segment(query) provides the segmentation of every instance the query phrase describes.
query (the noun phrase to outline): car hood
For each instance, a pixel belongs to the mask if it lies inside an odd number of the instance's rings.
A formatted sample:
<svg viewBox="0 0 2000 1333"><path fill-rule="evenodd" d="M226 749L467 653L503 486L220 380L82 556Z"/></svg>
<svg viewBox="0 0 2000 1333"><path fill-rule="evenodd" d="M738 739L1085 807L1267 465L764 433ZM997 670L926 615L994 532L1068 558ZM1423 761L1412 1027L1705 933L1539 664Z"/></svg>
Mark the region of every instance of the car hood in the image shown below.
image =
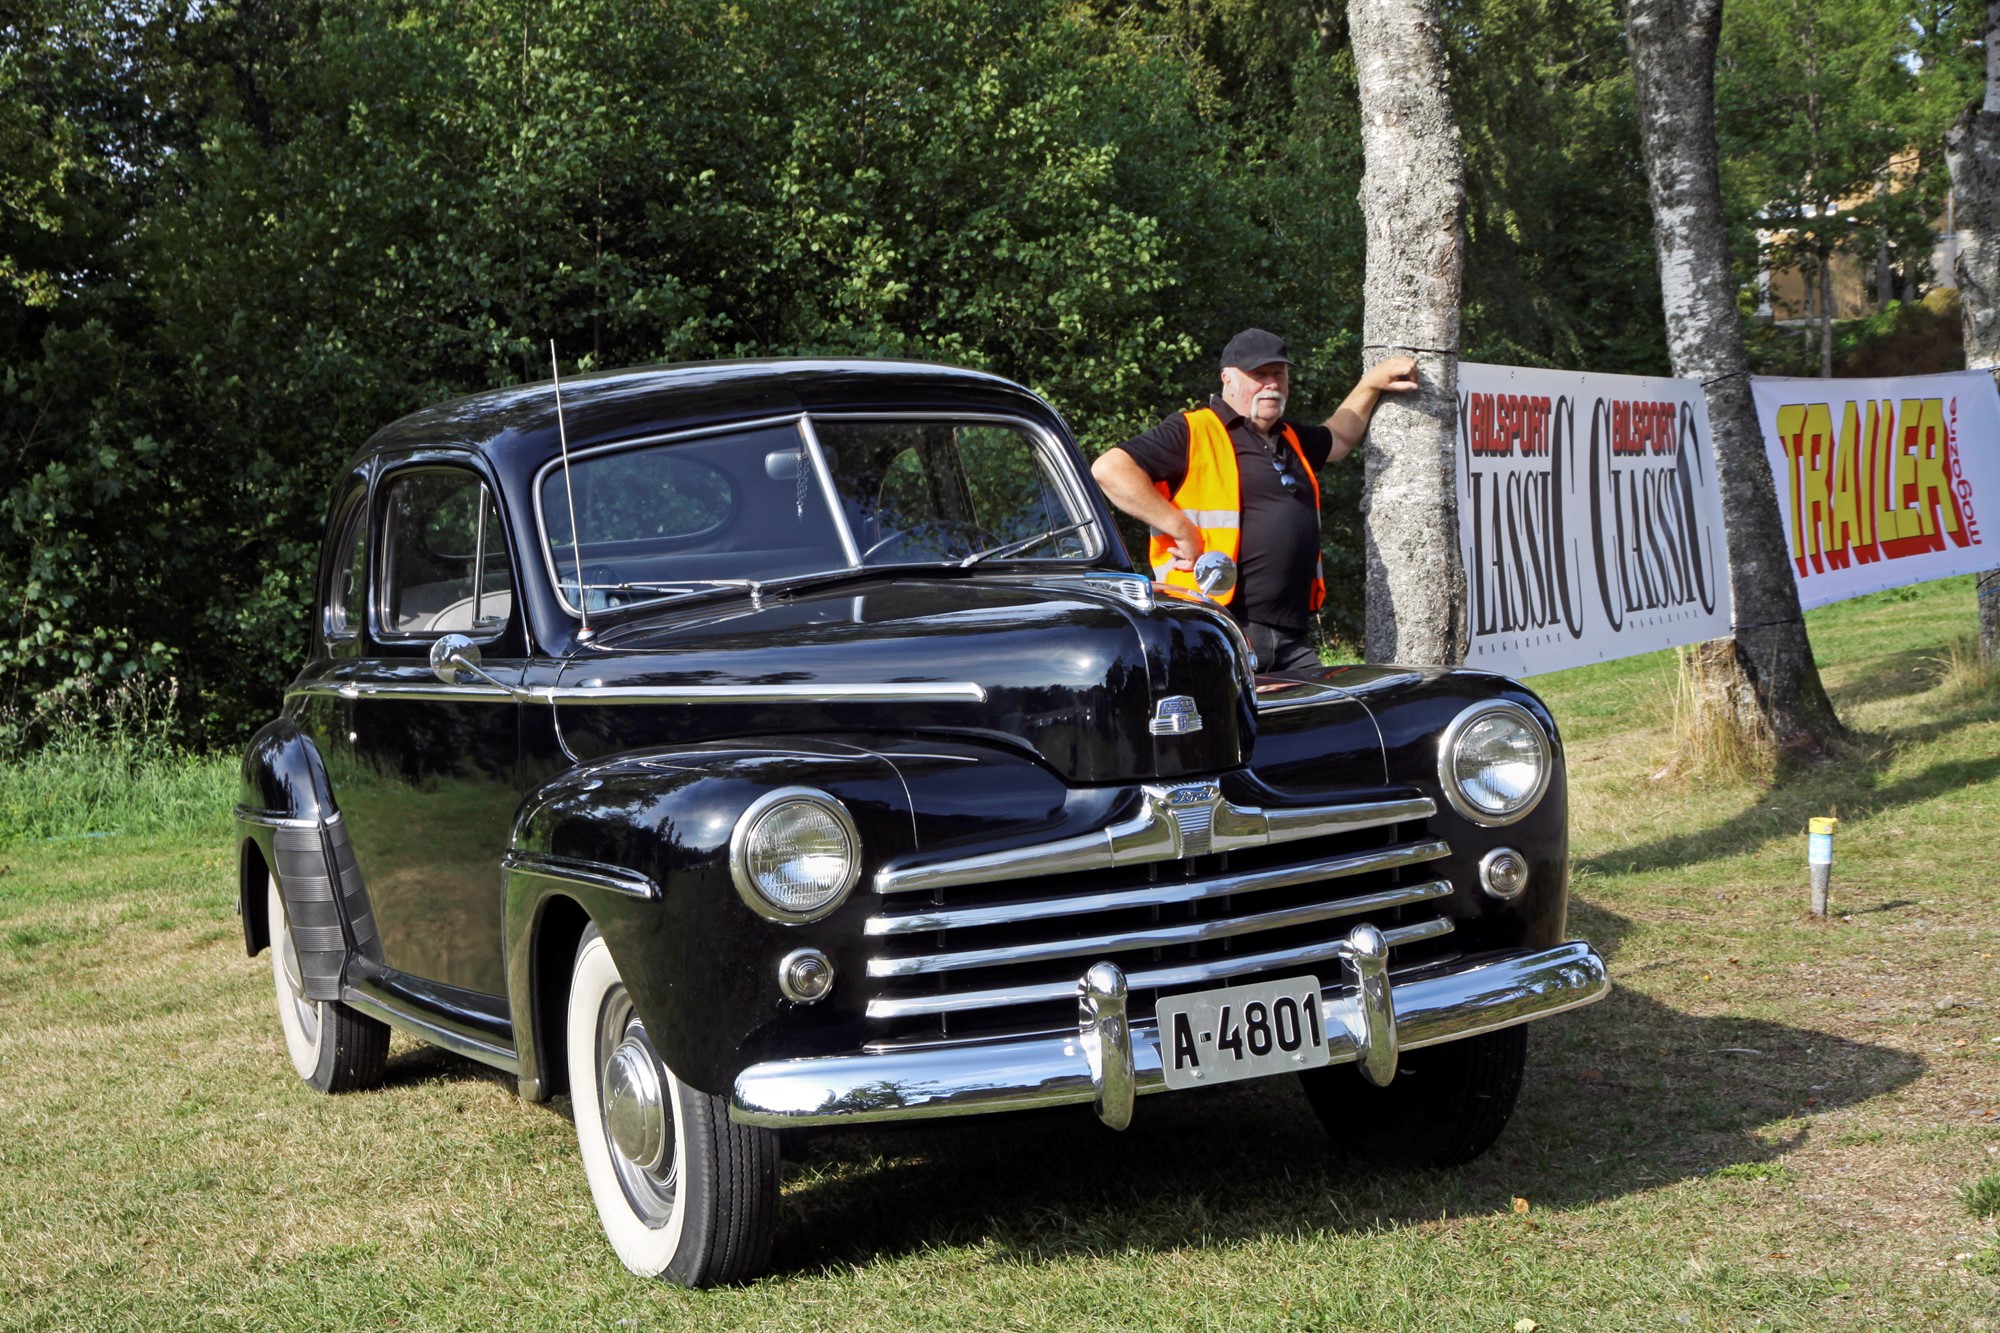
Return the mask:
<svg viewBox="0 0 2000 1333"><path fill-rule="evenodd" d="M1255 714L1246 649L1224 614L1196 600L1157 594L1145 580L1126 575L1028 577L971 572L928 576L904 574L858 584L672 610L612 626L563 666L555 711L565 746L580 760L637 749L744 735L899 733L953 735L1028 751L1070 782L1118 782L1211 773L1245 764L1254 737Z"/></svg>

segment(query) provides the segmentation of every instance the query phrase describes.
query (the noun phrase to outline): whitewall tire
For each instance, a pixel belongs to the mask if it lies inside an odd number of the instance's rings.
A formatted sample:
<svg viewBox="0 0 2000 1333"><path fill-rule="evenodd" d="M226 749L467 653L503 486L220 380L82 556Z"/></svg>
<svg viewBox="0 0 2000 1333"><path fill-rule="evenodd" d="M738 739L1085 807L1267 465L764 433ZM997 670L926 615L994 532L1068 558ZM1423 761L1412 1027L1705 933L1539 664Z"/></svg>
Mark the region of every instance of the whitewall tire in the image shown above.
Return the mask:
<svg viewBox="0 0 2000 1333"><path fill-rule="evenodd" d="M624 1265L634 1273L698 1287L749 1280L767 1267L776 1223L779 1150L775 1132L730 1123L725 1099L690 1088L661 1061L602 938L592 926L580 941L566 1015L566 1048L574 1117L585 1173L604 1231Z"/></svg>
<svg viewBox="0 0 2000 1333"><path fill-rule="evenodd" d="M374 1086L381 1081L387 1062L389 1031L386 1025L335 1001L310 998L304 994L299 963L283 899L275 878L267 875L266 914L277 1009L290 1061L298 1076L322 1092L337 1093Z"/></svg>

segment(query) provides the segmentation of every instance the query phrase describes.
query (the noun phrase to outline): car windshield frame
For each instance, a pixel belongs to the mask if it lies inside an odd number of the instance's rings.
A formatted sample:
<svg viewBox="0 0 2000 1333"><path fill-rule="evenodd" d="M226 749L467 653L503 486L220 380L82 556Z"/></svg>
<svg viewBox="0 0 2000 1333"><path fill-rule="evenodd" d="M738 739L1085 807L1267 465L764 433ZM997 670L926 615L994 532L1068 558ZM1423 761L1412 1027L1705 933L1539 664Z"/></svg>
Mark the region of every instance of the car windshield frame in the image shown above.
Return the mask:
<svg viewBox="0 0 2000 1333"><path fill-rule="evenodd" d="M529 489L542 571L561 611L576 620L586 620L585 612L571 601L556 556L571 544L552 542L543 495L553 473L595 457L787 426L797 432L811 468L817 492L837 534L844 562L760 579L739 577L658 581L675 589L612 606L589 608L588 619L617 616L723 590L754 598L798 582L900 569L979 568L1025 562L1089 566L1108 550L1103 522L1062 439L1048 425L1027 416L995 411L921 410L799 412L719 423L598 444L551 457L535 470ZM825 451L813 423L991 424L1018 430L1029 440L1072 518L1055 526L1054 535L1074 534L1082 539L1083 552L1051 556L985 555L868 561L860 548ZM586 531L577 565L579 586L591 544ZM646 583L616 585L631 591L649 591Z"/></svg>

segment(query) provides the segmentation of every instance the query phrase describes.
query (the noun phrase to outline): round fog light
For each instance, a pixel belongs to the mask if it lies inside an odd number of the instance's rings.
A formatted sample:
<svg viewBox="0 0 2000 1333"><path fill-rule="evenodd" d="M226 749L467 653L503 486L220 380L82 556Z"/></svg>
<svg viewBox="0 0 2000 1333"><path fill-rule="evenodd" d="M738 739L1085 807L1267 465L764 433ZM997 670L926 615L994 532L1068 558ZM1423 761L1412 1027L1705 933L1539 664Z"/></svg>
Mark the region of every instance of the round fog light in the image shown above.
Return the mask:
<svg viewBox="0 0 2000 1333"><path fill-rule="evenodd" d="M1527 885L1529 874L1528 863L1522 854L1511 848L1501 847L1488 852L1481 860L1479 870L1482 886L1487 894L1504 902L1518 897Z"/></svg>
<svg viewBox="0 0 2000 1333"><path fill-rule="evenodd" d="M807 948L794 951L781 960L779 967L779 982L781 990L789 999L801 1003L813 1003L828 994L833 984L834 974L830 961L819 950Z"/></svg>

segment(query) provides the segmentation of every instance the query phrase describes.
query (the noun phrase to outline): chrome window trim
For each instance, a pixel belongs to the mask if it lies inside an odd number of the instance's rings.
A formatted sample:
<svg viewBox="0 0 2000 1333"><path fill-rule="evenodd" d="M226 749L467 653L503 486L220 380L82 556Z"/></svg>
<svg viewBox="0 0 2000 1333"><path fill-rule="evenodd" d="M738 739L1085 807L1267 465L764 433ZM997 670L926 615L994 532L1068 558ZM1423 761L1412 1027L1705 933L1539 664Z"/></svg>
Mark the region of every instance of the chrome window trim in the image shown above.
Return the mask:
<svg viewBox="0 0 2000 1333"><path fill-rule="evenodd" d="M813 426L811 416L807 413L799 416L798 429L803 440L821 491L823 501L829 510L849 568L858 570L862 565L862 554L843 506L838 503L838 494L823 447Z"/></svg>
<svg viewBox="0 0 2000 1333"><path fill-rule="evenodd" d="M390 629L386 582L392 570L384 550L393 533L387 521L377 525L372 521L377 504L385 508L395 485L407 477L427 473L455 473L469 475L479 488L479 512L482 528L485 506L490 502L500 523L500 548L509 552L509 598L518 603L518 584L506 535L507 529L495 486L471 455L461 461L424 458L410 460L389 466L371 489L370 509L369 578L368 616L373 640L380 644L420 644L433 642L447 633L465 633L461 631L402 631ZM473 644L490 644L503 638L516 612L511 602L508 620L484 635L464 634ZM483 569L474 568L475 592L483 576Z"/></svg>
<svg viewBox="0 0 2000 1333"><path fill-rule="evenodd" d="M870 958L865 973L872 978L899 978L982 967L1035 962L1151 948L1173 947L1321 922L1449 896L1453 890L1449 881L1435 880L1356 897L1211 920L1019 945L957 950L906 957Z"/></svg>
<svg viewBox="0 0 2000 1333"><path fill-rule="evenodd" d="M801 925L824 918L847 900L859 878L863 849L858 830L848 810L837 798L817 788L790 786L767 791L752 802L736 820L729 839L728 860L730 875L740 897L757 915L784 925ZM752 829L767 812L778 805L797 802L814 805L829 813L842 828L854 852L841 884L826 902L804 912L794 912L773 902L756 886L747 864L747 843Z"/></svg>
<svg viewBox="0 0 2000 1333"><path fill-rule="evenodd" d="M1518 703L1503 699L1489 699L1470 705L1455 716L1440 735L1437 753L1437 768L1440 784L1450 806L1467 819L1486 827L1504 827L1522 820L1535 809L1548 790L1554 770L1554 746L1552 738L1533 713ZM1465 797L1454 775L1452 760L1457 743L1467 729L1480 718L1492 714L1509 715L1523 721L1539 741L1541 760L1539 778L1532 793L1516 811L1497 815L1482 809Z"/></svg>
<svg viewBox="0 0 2000 1333"><path fill-rule="evenodd" d="M873 888L879 894L922 891L1022 877L1104 869L1179 858L1178 827L1164 800L1148 791L1143 809L1129 819L1092 832L1029 847L974 855L931 864L886 867L875 874ZM1235 805L1223 797L1216 802L1209 851L1268 845L1433 817L1437 805L1427 797L1418 797L1342 805L1268 809Z"/></svg>
<svg viewBox="0 0 2000 1333"><path fill-rule="evenodd" d="M1127 972L1128 983L1133 990L1190 986L1227 978L1337 959L1347 946L1343 937L1285 949ZM1070 980L959 992L871 998L865 1014L869 1019L931 1016L1075 998L1078 982ZM1440 917L1429 921L1380 931L1389 947L1449 934L1455 928L1449 918Z"/></svg>
<svg viewBox="0 0 2000 1333"><path fill-rule="evenodd" d="M908 914L870 917L864 924L864 936L881 937L1076 916L1096 912L1159 906L1179 906L1208 899L1339 878L1422 863L1449 855L1449 845L1441 840L1431 840L1378 851L1345 854L1300 864L1173 883L1155 883L1132 889L968 908L936 908Z"/></svg>

